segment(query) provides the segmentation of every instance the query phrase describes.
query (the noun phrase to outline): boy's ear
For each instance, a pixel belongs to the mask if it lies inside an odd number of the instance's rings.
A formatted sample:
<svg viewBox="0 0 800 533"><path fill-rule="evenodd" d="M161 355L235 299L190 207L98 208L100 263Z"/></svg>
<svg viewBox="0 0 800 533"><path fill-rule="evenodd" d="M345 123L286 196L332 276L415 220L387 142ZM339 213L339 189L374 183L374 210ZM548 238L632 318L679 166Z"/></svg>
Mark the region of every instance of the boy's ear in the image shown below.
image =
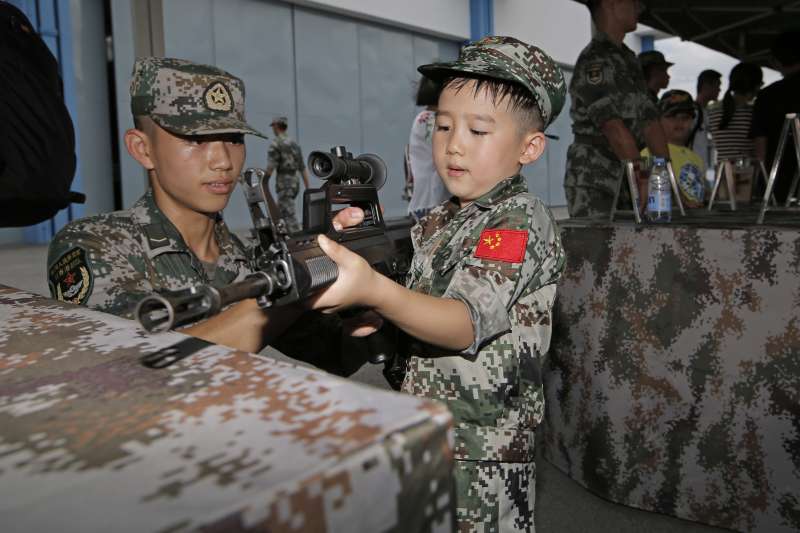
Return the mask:
<svg viewBox="0 0 800 533"><path fill-rule="evenodd" d="M535 161L541 157L544 152L546 145L546 137L542 131L526 133L523 140L523 150L518 161L522 165L526 165Z"/></svg>
<svg viewBox="0 0 800 533"><path fill-rule="evenodd" d="M131 128L126 131L124 135L124 140L126 148L130 155L147 170L152 170L155 166L151 158L151 142L150 138L145 132L135 128Z"/></svg>

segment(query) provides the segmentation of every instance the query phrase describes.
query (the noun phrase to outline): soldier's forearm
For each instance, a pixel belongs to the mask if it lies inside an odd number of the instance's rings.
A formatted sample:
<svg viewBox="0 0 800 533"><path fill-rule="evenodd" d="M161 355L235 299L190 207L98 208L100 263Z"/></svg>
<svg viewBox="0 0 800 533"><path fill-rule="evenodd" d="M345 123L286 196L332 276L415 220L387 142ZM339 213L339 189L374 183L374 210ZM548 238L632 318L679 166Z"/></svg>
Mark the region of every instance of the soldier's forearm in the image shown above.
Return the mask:
<svg viewBox="0 0 800 533"><path fill-rule="evenodd" d="M668 144L667 143L665 134L659 121L652 121L644 128L644 134L646 143L652 154L657 157L669 158Z"/></svg>
<svg viewBox="0 0 800 533"><path fill-rule="evenodd" d="M635 139L632 134L621 119L612 119L603 124L601 128L602 133L607 139L612 150L620 160L634 160L639 158L639 151Z"/></svg>

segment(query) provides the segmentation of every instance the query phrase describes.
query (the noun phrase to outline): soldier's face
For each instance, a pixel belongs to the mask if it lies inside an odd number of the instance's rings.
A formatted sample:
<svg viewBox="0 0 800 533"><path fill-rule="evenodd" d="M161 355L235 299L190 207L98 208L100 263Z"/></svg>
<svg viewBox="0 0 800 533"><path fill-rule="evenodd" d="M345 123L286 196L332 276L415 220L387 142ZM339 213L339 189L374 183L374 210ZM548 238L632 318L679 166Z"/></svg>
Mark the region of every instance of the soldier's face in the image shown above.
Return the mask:
<svg viewBox="0 0 800 533"><path fill-rule="evenodd" d="M462 205L469 203L492 189L497 183L519 172L521 166L539 157L544 148L544 135L540 132L522 133L513 114L507 107L507 97L494 103L490 95L483 87L476 95L473 80L459 89L449 86L442 91L439 99L432 142L434 162L437 170L450 193L458 197Z"/></svg>
<svg viewBox="0 0 800 533"><path fill-rule="evenodd" d="M679 145L685 145L688 139L693 123L694 116L689 113L679 113L669 116L662 116L660 121L668 143Z"/></svg>
<svg viewBox="0 0 800 533"><path fill-rule="evenodd" d="M245 146L242 134L227 134L196 136L181 136L173 134L157 126L151 134L151 158L154 174L154 190L160 205L165 201L180 207L203 213L214 213L224 209L235 187L245 159Z"/></svg>

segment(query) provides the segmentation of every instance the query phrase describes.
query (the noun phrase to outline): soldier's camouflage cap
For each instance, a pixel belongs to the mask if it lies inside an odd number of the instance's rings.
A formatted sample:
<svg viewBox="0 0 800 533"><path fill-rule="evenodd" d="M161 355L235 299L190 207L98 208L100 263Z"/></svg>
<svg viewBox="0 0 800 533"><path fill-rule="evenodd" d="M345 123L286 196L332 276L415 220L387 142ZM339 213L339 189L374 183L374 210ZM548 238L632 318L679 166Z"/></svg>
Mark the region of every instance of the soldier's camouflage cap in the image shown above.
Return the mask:
<svg viewBox="0 0 800 533"><path fill-rule="evenodd" d="M539 48L511 37L497 36L490 36L466 45L456 61L422 65L417 70L422 74L437 81L450 76L458 76L462 74L472 74L483 77L516 82L531 92L540 110L545 128L557 118L565 102L566 94L566 85L562 71L551 57Z"/></svg>
<svg viewBox="0 0 800 533"><path fill-rule="evenodd" d="M284 125L284 126L288 125L288 118L285 116L281 116L277 115L272 118L270 125L279 124Z"/></svg>
<svg viewBox="0 0 800 533"><path fill-rule="evenodd" d="M245 119L245 89L242 80L219 68L176 58L145 57L137 59L134 65L130 87L131 109L134 116L147 116L166 130L181 135L203 135L229 133L251 134L266 138L266 136L248 124Z"/></svg>

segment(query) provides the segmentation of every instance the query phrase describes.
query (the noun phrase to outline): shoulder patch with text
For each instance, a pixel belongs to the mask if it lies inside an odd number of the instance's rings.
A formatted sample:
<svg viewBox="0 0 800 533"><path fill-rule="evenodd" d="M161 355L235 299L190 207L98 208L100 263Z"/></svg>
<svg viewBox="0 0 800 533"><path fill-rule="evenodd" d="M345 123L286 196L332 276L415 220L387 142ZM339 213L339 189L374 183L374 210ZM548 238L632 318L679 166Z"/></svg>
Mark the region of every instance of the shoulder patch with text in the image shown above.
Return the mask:
<svg viewBox="0 0 800 533"><path fill-rule="evenodd" d="M481 234L474 255L479 258L514 263L519 263L523 261L527 244L528 232L524 230L496 229L486 229Z"/></svg>
<svg viewBox="0 0 800 533"><path fill-rule="evenodd" d="M65 253L49 268L48 275L52 296L61 301L77 304L84 304L89 298L93 284L93 277L85 250L79 247L74 247Z"/></svg>

